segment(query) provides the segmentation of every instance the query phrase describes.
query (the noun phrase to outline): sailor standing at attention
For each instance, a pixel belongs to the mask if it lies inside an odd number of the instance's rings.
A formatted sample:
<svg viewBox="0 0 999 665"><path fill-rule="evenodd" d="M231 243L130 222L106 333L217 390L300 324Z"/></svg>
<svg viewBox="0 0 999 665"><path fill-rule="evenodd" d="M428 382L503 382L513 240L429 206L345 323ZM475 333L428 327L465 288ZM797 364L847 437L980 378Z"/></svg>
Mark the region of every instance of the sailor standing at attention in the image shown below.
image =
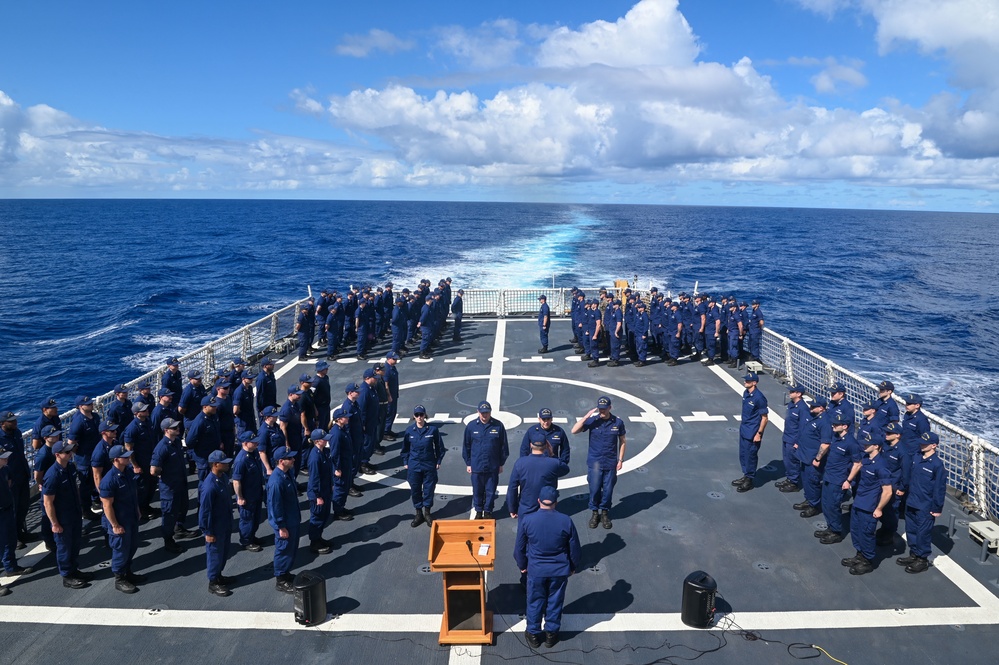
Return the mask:
<svg viewBox="0 0 999 665"><path fill-rule="evenodd" d="M589 431L589 444L587 462L587 479L589 490L589 509L593 512L587 526L593 530L600 522L606 530L612 528L612 522L609 516L609 509L612 503L613 489L616 483L617 472L622 468L626 449L626 430L624 421L611 413L611 399L607 396L601 396L597 401L597 407L591 410L573 426L571 433L576 434Z"/></svg>
<svg viewBox="0 0 999 665"><path fill-rule="evenodd" d="M222 572L228 558L231 540L232 512L232 492L227 473L233 460L220 450L216 450L209 455L210 473L200 485L199 526L205 535L205 539L209 592L217 596L224 597L231 595L228 585L232 583L232 578L225 577Z"/></svg>
<svg viewBox="0 0 999 665"><path fill-rule="evenodd" d="M782 438L783 450L783 458L786 478L774 485L782 492L787 493L798 492L801 488L801 462L798 456L798 443L799 433L802 425L808 417L808 407L802 398L803 388L798 384L791 384L788 388L789 400L785 417L785 424Z"/></svg>
<svg viewBox="0 0 999 665"><path fill-rule="evenodd" d="M547 299L546 295L541 295L537 298L541 303L539 308L538 317L538 321L541 347L538 350L539 353L548 353L549 331L551 322L550 309L547 303Z"/></svg>
<svg viewBox="0 0 999 665"><path fill-rule="evenodd" d="M527 575L527 602L525 639L534 650L541 645L542 622L544 618L544 645L552 648L558 641L564 597L568 577L578 569L581 555L580 540L571 519L556 510L558 492L554 487L546 486L541 489L538 501L539 509L523 516L519 523L514 556L519 569Z"/></svg>
<svg viewBox="0 0 999 665"><path fill-rule="evenodd" d="M473 492L473 507L475 511L475 519L492 519L498 478L509 455L509 449L506 430L503 424L491 416L491 406L488 401L481 401L477 408L479 417L467 424L464 434L462 455L466 465L466 471L470 474Z"/></svg>
<svg viewBox="0 0 999 665"><path fill-rule="evenodd" d="M136 585L145 581L145 576L132 573L131 567L133 559L139 545L138 528L140 519L136 486L136 479L132 471L130 460L132 453L120 445L114 445L108 454L112 461L112 467L102 478L99 487L99 494L103 509L103 523L112 552L111 568L115 579L115 589L124 593L131 594L137 591Z"/></svg>
<svg viewBox="0 0 999 665"><path fill-rule="evenodd" d="M82 512L75 468L70 465L74 446L71 442L58 441L51 447L55 460L46 472L41 487L44 510L50 522L55 545L57 566L64 587L78 589L86 587L92 576L79 570L78 560L82 543Z"/></svg>
<svg viewBox="0 0 999 665"><path fill-rule="evenodd" d="M323 532L329 520L332 506L332 490L333 472L332 459L327 445L326 430L316 429L310 433L310 440L313 447L308 454L307 463L309 474L307 485L307 493L310 504L309 535L311 553L317 554L329 554L332 550L332 543L323 538Z"/></svg>
<svg viewBox="0 0 999 665"><path fill-rule="evenodd" d="M739 448L739 458L743 476L732 483L740 493L753 489L755 475L758 464L758 454L762 441L762 437L768 422L768 403L764 394L757 388L758 376L755 372L748 372L743 378L745 388L739 432L740 437Z"/></svg>
<svg viewBox="0 0 999 665"><path fill-rule="evenodd" d="M857 490L852 509L850 530L852 541L857 553L855 557L842 559L841 564L849 567L851 575L862 575L873 571L873 563L875 556L877 523L882 516L882 512L892 499L894 493L893 489L892 472L881 456L881 447L869 434L864 433L859 442L863 448L865 455L858 478Z"/></svg>
<svg viewBox="0 0 999 665"><path fill-rule="evenodd" d="M933 432L927 432L920 437L919 454L912 458L911 462L907 468L903 467L902 489L906 497L905 517L906 525L906 538L909 544L910 555L896 559L896 563L905 567L906 572L915 574L925 571L930 565L928 560L931 550L931 534L935 521L942 513L945 498L948 473L940 457L936 454L939 443L939 436Z"/></svg>
<svg viewBox="0 0 999 665"><path fill-rule="evenodd" d="M290 572L297 553L299 542L300 513L297 496L297 487L292 475L297 455L296 451L286 447L275 461L275 467L268 480L267 487L267 509L269 522L275 534L274 571L277 590L286 593L294 593L293 581L294 577Z"/></svg>
<svg viewBox="0 0 999 665"><path fill-rule="evenodd" d="M431 512L439 469L445 454L442 438L438 428L427 423L427 414L424 406L416 405L413 412L415 422L408 427L404 434L401 455L402 462L407 472L407 480L410 486L412 500L415 510L415 516L410 525L414 528L425 522L429 527L432 522Z"/></svg>
<svg viewBox="0 0 999 665"><path fill-rule="evenodd" d="M34 569L19 566L17 562L16 553L17 538L14 496L10 488L8 462L13 453L7 450L0 452L0 558L3 564L5 576L21 575L31 573ZM7 586L0 586L0 596L6 595L10 592Z"/></svg>
<svg viewBox="0 0 999 665"><path fill-rule="evenodd" d="M836 414L830 420L834 436L830 446L821 446L816 457L821 461L824 457L826 461L822 484L821 505L827 527L814 532L814 536L820 539L821 544L833 544L843 541L842 504L849 497L853 483L862 466L863 453L852 431L855 422L842 414Z"/></svg>
<svg viewBox="0 0 999 665"><path fill-rule="evenodd" d="M256 532L261 521L264 483L264 467L258 448L256 437L250 432L244 431L239 438L242 449L235 458L232 469L233 488L237 499L237 509L239 521L240 544L245 551L259 552L263 549L256 537Z"/></svg>

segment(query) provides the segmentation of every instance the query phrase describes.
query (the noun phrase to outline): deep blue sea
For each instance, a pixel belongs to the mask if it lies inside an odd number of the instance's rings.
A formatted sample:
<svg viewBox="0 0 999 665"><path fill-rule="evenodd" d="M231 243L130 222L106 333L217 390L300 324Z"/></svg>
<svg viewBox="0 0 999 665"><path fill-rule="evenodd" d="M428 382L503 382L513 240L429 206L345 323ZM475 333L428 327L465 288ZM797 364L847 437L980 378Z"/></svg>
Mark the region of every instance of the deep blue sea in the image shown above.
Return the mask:
<svg viewBox="0 0 999 665"><path fill-rule="evenodd" d="M306 295L306 289L393 280L397 286L412 286L421 278L453 277L455 287L533 287L545 285L593 287L624 277L674 291L693 289L760 299L770 328L873 380L892 378L898 390L923 392L927 408L997 443L999 436L999 215L845 210L603 205L322 201L0 200L0 408L19 412L28 428L43 398L55 395L64 411L78 394L99 394L162 363L167 354L181 354Z"/></svg>

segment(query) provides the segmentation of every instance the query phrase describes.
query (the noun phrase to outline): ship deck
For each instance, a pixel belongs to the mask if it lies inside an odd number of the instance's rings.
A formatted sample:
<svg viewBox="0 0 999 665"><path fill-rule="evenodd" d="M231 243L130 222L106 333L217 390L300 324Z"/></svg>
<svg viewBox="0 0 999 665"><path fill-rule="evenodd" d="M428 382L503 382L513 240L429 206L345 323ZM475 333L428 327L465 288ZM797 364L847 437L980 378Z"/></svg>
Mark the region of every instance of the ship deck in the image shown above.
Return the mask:
<svg viewBox="0 0 999 665"><path fill-rule="evenodd" d="M478 401L488 398L508 429L512 456L540 408L549 407L566 431L606 393L628 428L627 460L614 492L613 530L586 528L585 436L571 436L571 473L561 480L559 509L573 517L583 544L583 566L568 583L561 644L538 653L559 663L744 662L782 663L820 654L814 644L846 664L991 662L989 646L999 635L999 567L994 554L980 563L981 548L967 536L968 515L950 497L933 533L934 567L921 575L909 575L893 562L905 543L880 549L874 573L853 577L838 561L855 553L848 540L829 547L818 543L811 531L824 526L821 516L802 520L791 507L803 495L778 493L773 483L782 477L780 433L786 389L765 372L758 387L769 398L772 420L764 439L756 490L739 495L729 483L740 474L737 448L743 372L699 363L589 368L572 353L568 321L554 321L552 352L539 357L536 322L516 319L466 319L463 343L445 341L430 361L409 355L399 363L401 386L399 432L413 405L422 403L444 434L448 451L441 469L434 512L436 519L469 518L471 493L460 452L464 418L472 418ZM134 569L151 578L131 597L114 591L108 553L95 523L87 527L81 565L98 576L87 590L65 590L43 544L19 553L21 565L37 566L35 574L1 581L14 592L0 600L0 663L30 662L58 653L72 663L227 661L246 658L304 663L345 659L355 662L469 663L537 658L523 640L525 600L512 554L517 522L497 508L497 566L488 576L488 605L495 614L493 646L449 647L437 645L443 602L441 576L428 570L428 528L411 528L412 507L399 457L401 442L385 443L388 453L377 459L380 475L361 477L366 496L349 500L356 519L326 527L336 549L329 555L311 555L304 537L294 571L316 570L326 578L329 619L314 628L295 624L292 597L275 591L270 565L273 537L266 522L259 531L266 545L262 554L236 550L224 572L239 578L229 599L208 594L202 540L186 541L187 553L170 557L160 547L158 519L143 524ZM697 569L718 581L716 625L699 631L680 622L682 580ZM346 358L334 362L330 372L335 400L385 348L380 344L367 362ZM277 364L279 394L314 363L289 356ZM504 489L514 459L509 460L499 485ZM952 515L957 533L948 533Z"/></svg>

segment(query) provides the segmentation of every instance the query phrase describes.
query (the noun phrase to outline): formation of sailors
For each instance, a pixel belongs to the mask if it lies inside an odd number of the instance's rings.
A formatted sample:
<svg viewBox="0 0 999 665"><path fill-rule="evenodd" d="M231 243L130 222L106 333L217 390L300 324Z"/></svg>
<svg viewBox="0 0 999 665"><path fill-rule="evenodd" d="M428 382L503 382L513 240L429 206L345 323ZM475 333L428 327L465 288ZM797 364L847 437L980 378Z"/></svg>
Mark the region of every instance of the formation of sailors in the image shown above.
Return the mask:
<svg viewBox="0 0 999 665"><path fill-rule="evenodd" d="M884 380L878 386L878 398L860 405L862 416L858 423L855 408L846 397L846 387L838 383L828 387L828 396L818 395L808 402L803 397L804 389L798 384L790 384L781 445L786 477L775 485L782 493L804 492L804 500L793 505L803 519L823 515L826 527L813 532L821 544L830 545L844 541L847 531L842 512L843 505L852 498L849 532L856 554L841 561L853 576L873 572L879 546L895 548L900 518L904 518L909 554L895 559L909 573L921 573L929 567L930 538L935 519L941 515L945 498L948 472L938 454L939 436L931 430L927 416L922 412L923 398L915 393L904 394L905 411L900 414L892 381ZM769 413L765 396L756 388L758 377L752 372L746 374L740 430L740 454L744 475L731 482L740 493L754 488L757 453Z"/></svg>
<svg viewBox="0 0 999 665"><path fill-rule="evenodd" d="M600 366L602 357L608 358L607 365L613 367L621 364L623 351L636 366L645 366L654 352L668 365L677 365L684 356L708 364L725 361L733 369L743 360L761 358L761 343L765 322L759 301L739 301L732 295L717 297L704 293L687 294L681 291L675 298L651 287L646 299L636 291L626 287L619 298L615 292L603 289L592 299L582 291L573 287L570 311L575 349L591 367ZM551 313L543 295L538 314L541 342L540 354L548 351L548 329Z"/></svg>

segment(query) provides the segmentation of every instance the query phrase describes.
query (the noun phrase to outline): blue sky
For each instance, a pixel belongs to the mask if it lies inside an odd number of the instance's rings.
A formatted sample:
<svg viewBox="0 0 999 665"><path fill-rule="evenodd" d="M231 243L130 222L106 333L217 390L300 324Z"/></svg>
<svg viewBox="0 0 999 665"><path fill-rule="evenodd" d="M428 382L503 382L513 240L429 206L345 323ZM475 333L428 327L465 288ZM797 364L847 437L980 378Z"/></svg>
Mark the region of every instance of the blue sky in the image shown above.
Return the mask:
<svg viewBox="0 0 999 665"><path fill-rule="evenodd" d="M380 2L80 2L37 0L0 8L0 197L154 197L510 200L890 208L998 212L999 197L999 0L685 0L600 0Z"/></svg>

